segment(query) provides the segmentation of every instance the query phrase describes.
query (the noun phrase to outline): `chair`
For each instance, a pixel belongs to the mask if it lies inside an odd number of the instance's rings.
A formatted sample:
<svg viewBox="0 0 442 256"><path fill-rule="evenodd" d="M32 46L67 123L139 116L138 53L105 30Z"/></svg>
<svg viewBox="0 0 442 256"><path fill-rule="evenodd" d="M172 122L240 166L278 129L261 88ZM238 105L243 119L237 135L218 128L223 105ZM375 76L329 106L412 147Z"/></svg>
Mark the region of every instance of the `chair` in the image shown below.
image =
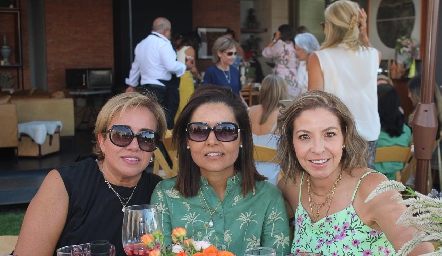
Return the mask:
<svg viewBox="0 0 442 256"><path fill-rule="evenodd" d="M279 162L277 158L276 157L276 149L268 147L258 145L254 145L254 160L264 162L270 162L279 164Z"/></svg>
<svg viewBox="0 0 442 256"><path fill-rule="evenodd" d="M407 181L411 175L412 174L415 176L417 165L417 160L414 156L412 158L408 165L405 166L402 172L402 176L401 181L405 185ZM440 139L436 141L435 140L433 151L437 150L438 159L439 179L441 179L441 170L442 172L441 163L440 148L439 144L441 139ZM433 179L432 175L431 162L428 166L428 178L427 176L428 182L427 190L428 194L431 190L433 186ZM440 187L442 191L442 184L440 184ZM414 188L414 184L410 187Z"/></svg>
<svg viewBox="0 0 442 256"><path fill-rule="evenodd" d="M251 84L244 84L240 92L241 94L241 95L248 104L250 106L254 105L253 104L253 97L252 93L253 93Z"/></svg>
<svg viewBox="0 0 442 256"><path fill-rule="evenodd" d="M375 163L388 162L401 162L405 164L407 164L410 160L412 156L411 146L407 147L397 146L389 146L387 147L381 147L376 149L376 153L374 161ZM396 181L401 181L401 170L396 170Z"/></svg>
<svg viewBox="0 0 442 256"><path fill-rule="evenodd" d="M172 162L172 169L167 162L165 157L162 152L158 149L155 150L154 153L155 160L154 161L153 173L159 175L159 168L161 167L163 170L167 178L171 178L177 175L178 169L178 165L177 152L176 148L172 143L172 133L169 129L166 133L165 137L163 139L163 144Z"/></svg>

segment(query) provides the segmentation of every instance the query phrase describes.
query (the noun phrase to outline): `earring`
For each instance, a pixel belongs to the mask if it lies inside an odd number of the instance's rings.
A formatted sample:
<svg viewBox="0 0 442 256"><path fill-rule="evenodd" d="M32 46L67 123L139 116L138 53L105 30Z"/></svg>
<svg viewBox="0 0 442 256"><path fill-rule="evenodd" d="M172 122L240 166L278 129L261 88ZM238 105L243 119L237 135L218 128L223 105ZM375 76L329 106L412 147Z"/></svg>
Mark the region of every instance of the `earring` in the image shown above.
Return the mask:
<svg viewBox="0 0 442 256"><path fill-rule="evenodd" d="M240 148L243 148L243 146L244 145L240 144Z"/></svg>
<svg viewBox="0 0 442 256"><path fill-rule="evenodd" d="M342 149L345 149L346 145L345 147L345 143L342 147Z"/></svg>
<svg viewBox="0 0 442 256"><path fill-rule="evenodd" d="M151 164L154 160L154 156L152 154L152 157L150 158L150 162Z"/></svg>
<svg viewBox="0 0 442 256"><path fill-rule="evenodd" d="M185 147L188 149L190 149L190 146Z"/></svg>

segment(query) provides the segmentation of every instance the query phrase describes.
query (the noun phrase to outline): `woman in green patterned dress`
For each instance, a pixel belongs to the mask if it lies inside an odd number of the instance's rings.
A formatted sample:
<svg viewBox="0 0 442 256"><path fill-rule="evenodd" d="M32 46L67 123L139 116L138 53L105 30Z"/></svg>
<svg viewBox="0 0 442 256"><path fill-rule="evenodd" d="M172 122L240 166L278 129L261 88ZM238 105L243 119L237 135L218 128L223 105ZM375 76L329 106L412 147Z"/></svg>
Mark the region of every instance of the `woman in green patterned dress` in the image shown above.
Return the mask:
<svg viewBox="0 0 442 256"><path fill-rule="evenodd" d="M187 236L197 240L206 240L215 245L225 245L226 249L237 255L243 255L246 249L259 246L271 247L275 249L278 255L285 256L289 251L289 227L283 199L281 192L276 187L265 181L266 178L258 173L254 165L252 133L247 111L238 95L234 94L230 88L208 85L197 89L179 116L173 132L173 140L177 146L179 165L178 177L160 182L154 192L151 203L157 204L167 245L171 243L170 235L173 228L183 227L188 230Z"/></svg>

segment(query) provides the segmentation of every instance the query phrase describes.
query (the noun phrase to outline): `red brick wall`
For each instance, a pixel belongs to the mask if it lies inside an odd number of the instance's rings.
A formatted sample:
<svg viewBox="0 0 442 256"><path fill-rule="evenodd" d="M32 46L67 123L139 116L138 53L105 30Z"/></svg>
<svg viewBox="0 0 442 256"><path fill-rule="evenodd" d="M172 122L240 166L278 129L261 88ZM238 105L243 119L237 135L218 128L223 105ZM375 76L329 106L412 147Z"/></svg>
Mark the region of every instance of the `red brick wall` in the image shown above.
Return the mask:
<svg viewBox="0 0 442 256"><path fill-rule="evenodd" d="M193 24L195 31L197 27L228 27L235 31L236 38L240 38L240 0L223 0L219 1L215 0L193 0ZM209 66L213 64L212 60L197 60L196 64L199 71L201 72L206 70Z"/></svg>
<svg viewBox="0 0 442 256"><path fill-rule="evenodd" d="M65 88L65 68L92 68L107 67L114 68L113 27L112 1L106 0L45 0L46 48L47 80L47 87L49 91L54 91ZM24 88L30 88L29 44L28 14L26 1L22 0L22 24L24 80Z"/></svg>
<svg viewBox="0 0 442 256"><path fill-rule="evenodd" d="M48 78L48 90L53 90L65 88L65 68L88 68L109 67L114 68L113 29L112 1L106 0L45 0L47 62Z"/></svg>

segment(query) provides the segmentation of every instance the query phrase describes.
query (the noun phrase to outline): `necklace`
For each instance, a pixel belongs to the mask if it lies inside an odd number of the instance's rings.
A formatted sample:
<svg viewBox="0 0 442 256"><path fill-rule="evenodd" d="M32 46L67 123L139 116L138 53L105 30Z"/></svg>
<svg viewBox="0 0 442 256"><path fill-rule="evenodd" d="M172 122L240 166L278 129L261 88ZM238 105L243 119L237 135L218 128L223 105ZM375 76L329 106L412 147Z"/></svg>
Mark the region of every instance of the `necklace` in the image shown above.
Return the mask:
<svg viewBox="0 0 442 256"><path fill-rule="evenodd" d="M337 189L338 184L342 177L342 170L334 183L331 189L328 191L323 195L319 195L314 192L312 192L316 195L321 196L327 196L324 202L320 203L317 203L313 201L312 197L312 193L310 181L310 174L307 180L308 193L308 197L310 209L313 216L312 220L314 221L312 222L316 222L319 220L320 210L320 209L328 203L328 207L325 216L327 216L335 193L336 187Z"/></svg>
<svg viewBox="0 0 442 256"><path fill-rule="evenodd" d="M104 172L104 165L101 170L102 174L103 174L104 180L107 185L114 193L118 198L123 207L122 208L122 212L124 212L127 205L131 199L137 186L134 187L131 194L128 198L122 197L113 187L105 177ZM124 203L122 202L125 201Z"/></svg>
<svg viewBox="0 0 442 256"><path fill-rule="evenodd" d="M225 77L228 83L230 84L231 79L230 72L230 68L226 71L222 70L224 75L225 75Z"/></svg>
<svg viewBox="0 0 442 256"><path fill-rule="evenodd" d="M199 197L201 204L202 209L208 213L209 213L210 217L210 219L208 223L208 227L211 228L214 226L213 218L212 217L214 213L215 213L217 209L222 203L222 201L219 202L217 206L213 209L212 210L210 205L207 201L200 187L199 193ZM204 201L205 207L203 204L202 199Z"/></svg>

